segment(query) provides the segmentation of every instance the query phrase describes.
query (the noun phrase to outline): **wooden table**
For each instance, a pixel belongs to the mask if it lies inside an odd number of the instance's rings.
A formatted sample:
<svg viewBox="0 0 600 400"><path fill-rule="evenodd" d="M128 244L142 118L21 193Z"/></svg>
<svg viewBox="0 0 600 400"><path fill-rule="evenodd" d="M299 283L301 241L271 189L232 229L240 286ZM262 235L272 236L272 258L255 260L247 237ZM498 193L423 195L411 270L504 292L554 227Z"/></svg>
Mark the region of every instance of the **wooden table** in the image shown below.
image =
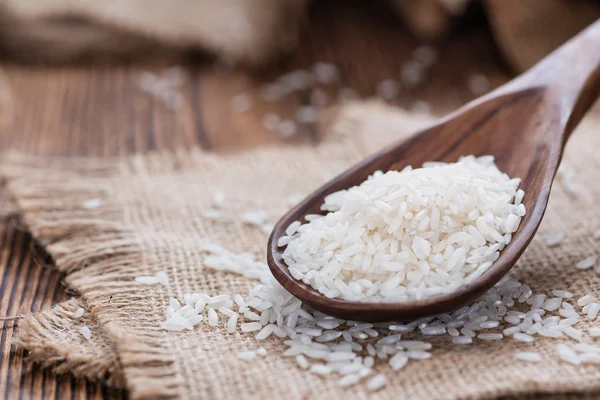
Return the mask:
<svg viewBox="0 0 600 400"><path fill-rule="evenodd" d="M122 156L154 150L198 146L211 151L228 151L275 142L283 144L319 141L326 131L304 128L291 138L284 138L261 127L261 118L265 112L272 111L282 115L292 115L296 105L306 101L306 96L295 96L278 105L257 101L247 113L232 113L231 97L244 91L258 99L260 83L284 71L309 66L315 61L333 62L341 68L343 85L356 88L363 96L371 96L377 83L384 79L397 77L400 66L409 59L418 43L384 7L367 7L368 2L346 2L347 7L335 7L334 2L324 2L311 15L311 28L303 37L303 44L298 53L257 73L239 71L229 74L214 68L213 63L189 60L177 61L187 74L181 90L185 100L180 108L174 111L138 88L139 73L146 70L159 71L175 61L160 60L156 65L91 65L45 68L4 63L3 67L10 92L9 102L0 107L0 149L12 148L41 155ZM476 72L485 73L495 86L508 78L494 50L492 39L481 22L459 30L438 47L441 58L431 69L423 83L412 89L403 88L395 101L397 105L408 108L417 99L430 103L435 114L443 114L474 98L466 83L469 75ZM69 296L52 264L20 224L17 216L0 219L0 318L46 309ZM18 322L0 322L0 398L94 399L127 397L126 392L75 378L69 375L58 376L47 370L26 363L22 352L15 351L10 341L18 327Z"/></svg>

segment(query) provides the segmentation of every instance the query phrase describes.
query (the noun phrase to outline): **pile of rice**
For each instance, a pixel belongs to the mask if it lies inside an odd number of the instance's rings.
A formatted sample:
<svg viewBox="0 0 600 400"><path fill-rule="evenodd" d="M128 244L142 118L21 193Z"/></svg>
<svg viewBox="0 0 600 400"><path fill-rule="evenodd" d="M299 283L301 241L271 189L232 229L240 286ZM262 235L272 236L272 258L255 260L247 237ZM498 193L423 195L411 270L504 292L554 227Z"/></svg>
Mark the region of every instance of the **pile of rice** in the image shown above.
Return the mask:
<svg viewBox="0 0 600 400"><path fill-rule="evenodd" d="M499 256L500 252L510 241L526 211L522 201L525 192L517 189L521 179L512 179L498 169L492 156L477 157L467 156L454 163L427 163L419 170L408 167L401 171L377 172L360 185L334 193L326 197L322 210L330 212L325 215L309 215L305 224L296 221L287 228L286 235L279 240L278 246L286 246L283 257L293 277L311 286L327 297L355 301L378 302L406 302L453 291L481 276Z"/></svg>

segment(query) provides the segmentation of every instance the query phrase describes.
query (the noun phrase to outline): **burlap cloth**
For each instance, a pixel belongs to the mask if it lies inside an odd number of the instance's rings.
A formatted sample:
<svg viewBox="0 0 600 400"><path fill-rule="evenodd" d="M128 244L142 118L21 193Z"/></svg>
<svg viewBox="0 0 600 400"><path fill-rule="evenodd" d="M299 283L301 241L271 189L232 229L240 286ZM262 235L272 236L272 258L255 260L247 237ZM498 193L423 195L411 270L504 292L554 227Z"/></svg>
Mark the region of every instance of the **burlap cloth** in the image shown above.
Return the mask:
<svg viewBox="0 0 600 400"><path fill-rule="evenodd" d="M189 292L247 294L254 283L247 278L203 268L202 243L219 243L234 252L248 251L263 257L267 238L259 229L241 223L238 216L250 210L267 210L274 220L288 207L287 198L294 193L306 193L354 163L393 140L402 138L426 122L379 103L345 106L326 140L317 146L260 148L241 153L218 155L195 150L139 156L113 161L38 158L7 154L0 168L25 224L50 253L69 284L82 294L81 299L70 300L51 310L30 316L21 321L16 343L32 352L31 359L90 378L109 377L114 385L126 385L133 398L176 397L194 399L248 398L327 399L372 398L415 399L482 398L539 393L591 393L600 391L600 366L587 365L578 367L558 361L553 348L561 339L540 338L532 344L508 339L497 342L476 342L469 346L452 345L448 337L426 338L434 343L432 359L411 363L401 371L393 372L385 362L377 361L375 368L385 374L389 382L382 391L370 395L361 384L349 389L338 388L335 377L320 377L298 368L293 357L282 357L285 347L278 338L258 343L252 334L227 334L224 327L212 328L204 324L189 332L168 332L160 329L168 299ZM560 288L571 290L578 296L588 293L598 294L600 276L592 270L575 270L574 263L596 252L598 243L590 234L600 227L597 199L600 194L598 175L599 117L588 117L570 139L563 164L575 173L581 195L573 200L558 185L554 185L548 211L538 234L511 274L541 293ZM227 194L223 221L210 221L201 216L217 187ZM135 276L153 274L163 270L169 274L171 286L135 284ZM238 360L235 353L260 347L265 345L270 356L249 362ZM547 361L535 364L515 361L511 354L516 351L539 351ZM542 238L557 231L568 233L564 244L548 249ZM92 341L85 341L77 331L85 323L92 329ZM90 199L102 200L98 209L84 209L81 204ZM82 320L74 320L71 315L79 305L88 310ZM585 328L599 322L579 324Z"/></svg>

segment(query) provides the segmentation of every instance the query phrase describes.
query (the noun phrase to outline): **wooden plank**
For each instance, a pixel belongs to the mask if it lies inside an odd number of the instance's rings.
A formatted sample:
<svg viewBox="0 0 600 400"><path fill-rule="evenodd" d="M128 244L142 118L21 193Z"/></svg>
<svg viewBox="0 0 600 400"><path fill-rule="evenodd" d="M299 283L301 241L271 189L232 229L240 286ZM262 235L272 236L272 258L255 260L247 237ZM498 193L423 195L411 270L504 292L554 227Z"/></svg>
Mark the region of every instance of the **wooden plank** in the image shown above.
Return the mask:
<svg viewBox="0 0 600 400"><path fill-rule="evenodd" d="M112 65L88 67L41 68L6 65L5 69L9 82L13 99L11 106L16 111L2 121L0 138L2 147L9 147L38 154L57 155L88 155L93 156L126 155L135 152L144 152L158 148L164 149L187 148L198 145L200 141L194 128L194 114L189 101L184 101L178 111L170 110L157 98L139 89L138 82L142 72L164 70L154 66L118 66ZM191 96L191 90L185 87L181 91L184 98Z"/></svg>

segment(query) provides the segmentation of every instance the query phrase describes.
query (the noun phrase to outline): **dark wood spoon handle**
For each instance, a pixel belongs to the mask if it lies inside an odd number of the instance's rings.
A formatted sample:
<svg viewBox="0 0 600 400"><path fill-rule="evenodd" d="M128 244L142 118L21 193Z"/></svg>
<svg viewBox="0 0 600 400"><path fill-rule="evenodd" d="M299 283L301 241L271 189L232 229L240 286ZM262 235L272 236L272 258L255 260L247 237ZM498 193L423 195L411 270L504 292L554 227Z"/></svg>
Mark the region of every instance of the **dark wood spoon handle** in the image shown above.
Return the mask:
<svg viewBox="0 0 600 400"><path fill-rule="evenodd" d="M576 36L570 40L522 75L500 89L501 92L509 92L531 88L545 88L547 93L546 99L556 108L554 111L560 124L564 127L564 143L585 114L593 104L600 94L600 20L597 20Z"/></svg>

